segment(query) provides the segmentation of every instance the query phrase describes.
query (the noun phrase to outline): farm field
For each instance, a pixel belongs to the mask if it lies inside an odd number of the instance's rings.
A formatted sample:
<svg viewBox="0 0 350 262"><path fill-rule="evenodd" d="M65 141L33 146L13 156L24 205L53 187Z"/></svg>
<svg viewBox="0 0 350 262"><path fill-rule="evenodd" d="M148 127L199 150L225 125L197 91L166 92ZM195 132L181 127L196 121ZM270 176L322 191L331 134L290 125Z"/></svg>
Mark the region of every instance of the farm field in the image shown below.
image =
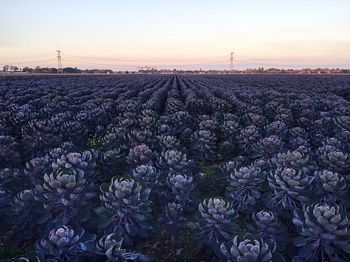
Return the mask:
<svg viewBox="0 0 350 262"><path fill-rule="evenodd" d="M280 75L243 75L203 76L132 75L126 76L38 76L0 77L0 261L17 261L21 258L34 261L293 261L350 261L350 76Z"/></svg>

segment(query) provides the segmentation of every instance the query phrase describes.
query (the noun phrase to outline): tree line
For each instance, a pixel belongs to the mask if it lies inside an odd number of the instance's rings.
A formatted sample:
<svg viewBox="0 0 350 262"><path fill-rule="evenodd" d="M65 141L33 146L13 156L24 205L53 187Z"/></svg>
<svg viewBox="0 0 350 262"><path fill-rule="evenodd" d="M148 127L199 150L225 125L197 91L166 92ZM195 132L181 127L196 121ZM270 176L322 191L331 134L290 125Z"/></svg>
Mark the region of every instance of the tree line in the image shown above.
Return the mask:
<svg viewBox="0 0 350 262"><path fill-rule="evenodd" d="M58 69L53 67L43 67L37 66L34 68L28 67L20 68L16 66L12 65L4 65L2 71L5 72L15 72L36 73L58 73ZM83 70L76 67L66 67L62 69L63 74L64 73L112 73L114 72L110 69L87 69Z"/></svg>

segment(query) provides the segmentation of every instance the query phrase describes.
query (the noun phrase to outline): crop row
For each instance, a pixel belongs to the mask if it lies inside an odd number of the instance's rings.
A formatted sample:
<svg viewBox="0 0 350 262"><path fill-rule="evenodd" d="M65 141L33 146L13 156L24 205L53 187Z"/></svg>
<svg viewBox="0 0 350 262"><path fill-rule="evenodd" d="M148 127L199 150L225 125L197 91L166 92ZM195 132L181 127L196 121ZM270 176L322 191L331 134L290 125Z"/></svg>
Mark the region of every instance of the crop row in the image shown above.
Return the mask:
<svg viewBox="0 0 350 262"><path fill-rule="evenodd" d="M247 76L112 76L80 77L0 77L0 219L2 223L0 230L0 259L28 259L46 261L291 261L350 261L350 190L350 104L348 100L350 81L347 77Z"/></svg>

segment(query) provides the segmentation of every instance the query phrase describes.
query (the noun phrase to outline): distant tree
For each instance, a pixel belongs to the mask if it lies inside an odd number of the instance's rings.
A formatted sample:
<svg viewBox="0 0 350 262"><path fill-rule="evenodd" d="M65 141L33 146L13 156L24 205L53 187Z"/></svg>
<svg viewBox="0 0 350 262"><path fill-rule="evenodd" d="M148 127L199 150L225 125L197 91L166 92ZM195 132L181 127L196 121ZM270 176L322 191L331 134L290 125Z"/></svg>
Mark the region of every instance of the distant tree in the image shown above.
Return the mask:
<svg viewBox="0 0 350 262"><path fill-rule="evenodd" d="M67 68L63 68L63 72L66 73L80 73L83 72L79 69L75 67L76 68L69 67L65 67Z"/></svg>
<svg viewBox="0 0 350 262"><path fill-rule="evenodd" d="M4 67L3 65L3 72L5 72L9 71L10 67L9 65L5 65Z"/></svg>
<svg viewBox="0 0 350 262"><path fill-rule="evenodd" d="M35 70L34 69L29 67L25 67L21 70L24 72L28 72L31 73Z"/></svg>
<svg viewBox="0 0 350 262"><path fill-rule="evenodd" d="M58 69L56 68L50 68L50 73L58 73Z"/></svg>
<svg viewBox="0 0 350 262"><path fill-rule="evenodd" d="M34 72L36 73L40 73L42 71L40 66L36 66L38 67L35 67Z"/></svg>

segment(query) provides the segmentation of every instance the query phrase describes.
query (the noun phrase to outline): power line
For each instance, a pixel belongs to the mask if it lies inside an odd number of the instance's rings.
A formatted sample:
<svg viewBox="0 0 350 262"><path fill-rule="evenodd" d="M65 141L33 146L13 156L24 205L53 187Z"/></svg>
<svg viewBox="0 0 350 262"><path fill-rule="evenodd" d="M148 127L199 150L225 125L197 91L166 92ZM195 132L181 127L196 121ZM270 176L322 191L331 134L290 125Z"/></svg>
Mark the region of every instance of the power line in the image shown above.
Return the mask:
<svg viewBox="0 0 350 262"><path fill-rule="evenodd" d="M12 60L27 59L39 58L48 57L46 58L51 57L53 57L52 54L47 54L45 55L30 56L16 57L0 57L0 60Z"/></svg>
<svg viewBox="0 0 350 262"><path fill-rule="evenodd" d="M166 67L177 66L183 67L188 66L199 66L204 65L202 66L209 65L219 65L226 64L226 61L217 61L213 62L204 63L190 64L181 64L165 65L159 65L162 66Z"/></svg>
<svg viewBox="0 0 350 262"><path fill-rule="evenodd" d="M201 63L181 64L159 64L151 65L149 66L158 67L181 67L192 66L196 66L215 65L213 64L220 65L225 64L225 61L215 61L211 62L205 63ZM129 67L138 67L141 65L139 64L117 64L105 63L86 61L79 60L63 59L63 61L69 62L73 62L77 63L86 64L103 65L108 66Z"/></svg>
<svg viewBox="0 0 350 262"><path fill-rule="evenodd" d="M174 62L179 61L177 62L190 61L197 61L219 59L224 59L225 57L226 56L217 57L197 58L172 59L166 58L163 59L161 58L147 58L143 59L137 58L118 58L106 57L86 56L82 56L65 54L64 53L65 57L80 58L84 59L101 60L113 61L128 62L166 62L170 61Z"/></svg>
<svg viewBox="0 0 350 262"><path fill-rule="evenodd" d="M51 62L56 61L55 59L52 59L48 60L33 61L19 62L15 62L15 64L27 64L42 63Z"/></svg>
<svg viewBox="0 0 350 262"><path fill-rule="evenodd" d="M91 64L108 66L119 67L134 67L136 68L142 65L148 64L150 67L153 63L157 67L183 67L194 66L217 65L222 65L228 62L223 62L227 56L217 57L185 58L181 59L161 58L149 58L127 57L122 57L118 58L114 57L105 57L89 56L71 55L60 52L61 60L83 64ZM31 56L13 57L0 57L0 63L3 64L31 65L31 64L52 62L56 61L59 68L58 56L54 60L54 53L50 54L47 54ZM250 66L258 66L281 67L294 67L294 64L287 65L285 64L281 65L277 63L273 62L268 63L268 59L255 59L256 62L247 62L247 60L242 60L240 65ZM235 53L231 51L229 61L229 70L232 71L234 64L234 57ZM341 65L331 65L334 67L349 67L348 63ZM315 67L315 65L302 65L301 67ZM62 53L67 59L62 59ZM321 64L327 62L323 62L318 66L322 68ZM24 61L27 59L32 59L34 60ZM117 64L116 62L121 62L121 64ZM49 58L47 59L39 59L41 58Z"/></svg>
<svg viewBox="0 0 350 262"><path fill-rule="evenodd" d="M172 59L146 59L120 58L121 59L113 58L106 58L86 56L65 55L65 57L79 57L83 59L62 59L63 52L57 49L57 62L58 72L62 72L62 60L69 62L84 64L90 64L110 66L127 67L133 67L137 68L141 65L139 63L135 64L125 64L107 63L95 61L90 61L98 59L101 60L125 62L139 62L144 63L153 61L153 63L166 63L164 64L158 64L152 65L158 67L176 67L199 66L203 66L213 64L222 64L223 62L222 60L218 61L207 61L209 60L223 58L225 56L221 57L193 58L170 60ZM45 60L37 60L18 62L13 63L20 64L32 64L37 63L52 62L56 60L50 59ZM49 55L43 55L41 56L33 56L21 57L24 58L33 58L46 57ZM196 63L185 63L179 64L175 62L177 61L181 62L188 61L199 61ZM209 62L198 62L203 60ZM21 59L19 57L11 59Z"/></svg>
<svg viewBox="0 0 350 262"><path fill-rule="evenodd" d="M52 59L42 60L37 60L18 62L13 61L12 63L19 64L30 64L51 62L56 61L58 70L59 73L63 72L62 65L62 61L74 63L78 63L82 65L94 65L114 67L130 67L137 68L146 64L151 67L158 67L169 68L197 66L216 65L223 65L225 56L220 57L192 58L175 59L149 58L134 58L130 57L126 58L122 58L108 57L110 58L102 57L88 56L70 55L64 54L65 59L62 58L63 51L57 50L56 60ZM10 60L35 58L53 56L49 55L44 55L40 56L32 56L12 58ZM119 64L118 62L124 62Z"/></svg>
<svg viewBox="0 0 350 262"><path fill-rule="evenodd" d="M115 64L103 63L87 61L76 60L68 59L62 59L63 61L68 62L73 62L75 63L86 64L84 65L89 64L99 65L114 66L125 66L134 67L138 67L138 65L132 65L134 64L129 65L121 64Z"/></svg>

